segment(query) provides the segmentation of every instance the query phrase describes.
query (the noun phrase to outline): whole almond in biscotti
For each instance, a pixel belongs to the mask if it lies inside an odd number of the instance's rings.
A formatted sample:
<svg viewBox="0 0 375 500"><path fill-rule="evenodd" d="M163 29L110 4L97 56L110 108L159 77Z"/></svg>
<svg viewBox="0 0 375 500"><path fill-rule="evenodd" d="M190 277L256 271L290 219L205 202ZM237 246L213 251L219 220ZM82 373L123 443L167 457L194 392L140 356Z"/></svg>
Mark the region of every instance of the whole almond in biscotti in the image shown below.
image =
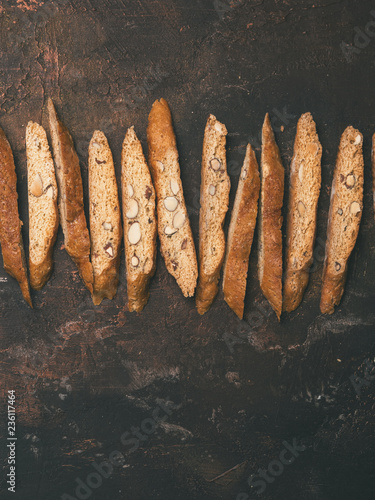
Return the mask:
<svg viewBox="0 0 375 500"><path fill-rule="evenodd" d="M249 143L247 146L245 158L241 171L239 180L228 233L226 256L224 264L223 283L224 298L227 303L241 320L243 318L244 304L250 253L252 245L258 210L258 203L260 184L259 170L254 151Z"/></svg>
<svg viewBox="0 0 375 500"><path fill-rule="evenodd" d="M123 211L125 252L127 283L128 305L129 311L141 312L149 298L149 283L156 270L156 243L157 227L155 209L155 192L149 169L142 151L142 145L137 137L133 126L127 130L122 149L122 173L121 178Z"/></svg>
<svg viewBox="0 0 375 500"><path fill-rule="evenodd" d="M282 218L281 211L283 203L284 189L284 171L278 146L277 146L268 113L267 113L263 124L262 133L261 174L261 190L259 224L258 255L258 272L260 284L263 293L271 305L280 320L282 305Z"/></svg>
<svg viewBox="0 0 375 500"><path fill-rule="evenodd" d="M149 151L149 164L156 192L157 200L158 232L160 241L161 251L169 273L174 276L185 297L189 297L194 295L198 273L196 253L188 215L185 203L180 175L180 170L176 140L173 128L171 114L168 104L163 98L154 102L149 115L147 132Z"/></svg>
<svg viewBox="0 0 375 500"><path fill-rule="evenodd" d="M102 131L95 131L89 144L89 186L91 254L94 282L92 298L95 305L99 305L104 298L113 299L117 291L119 277L120 253L122 234L121 217L117 184L112 154L106 137Z"/></svg>
<svg viewBox="0 0 375 500"><path fill-rule="evenodd" d="M345 129L341 137L336 163L332 185L330 206L328 220L327 236L320 307L322 313L333 314L335 306L339 305L344 289L348 267L348 260L357 240L363 207L363 189L364 169L363 154L362 150L363 140L362 133L350 126Z"/></svg>
<svg viewBox="0 0 375 500"><path fill-rule="evenodd" d="M203 314L209 309L218 291L218 283L225 254L225 238L223 227L229 203L230 180L227 173L226 154L226 140L227 130L224 124L220 123L215 116L210 115L207 121L204 135L202 161L201 178L199 232L199 278L196 297L196 302L198 313Z"/></svg>
<svg viewBox="0 0 375 500"><path fill-rule="evenodd" d="M27 269L21 230L22 224L19 218L17 186L17 180L13 155L10 145L2 129L0 127L0 241L5 271L18 281L24 298L32 308L27 271Z"/></svg>
<svg viewBox="0 0 375 500"><path fill-rule="evenodd" d="M82 180L78 156L75 150L72 138L68 130L58 117L53 103L50 98L48 101L49 121L50 130L52 141L58 188L59 192L58 197L58 202L60 221L64 235L64 244L66 250L76 264L85 285L92 294L93 290L93 272L90 260L90 239L84 211Z"/></svg>
<svg viewBox="0 0 375 500"><path fill-rule="evenodd" d="M26 143L28 190L29 225L29 260L30 284L33 289L40 290L50 278L53 268L53 250L57 234L59 222L57 203L58 193L54 165L45 130L41 125L30 121L26 129Z"/></svg>
<svg viewBox="0 0 375 500"><path fill-rule="evenodd" d="M322 149L318 136L315 123L310 113L305 113L300 118L297 125L297 130L294 145L294 152L290 169L289 201L287 223L286 267L283 295L283 310L290 312L296 309L302 301L303 295L308 283L310 268L313 262L313 256L317 216L317 208L321 183L321 163Z"/></svg>

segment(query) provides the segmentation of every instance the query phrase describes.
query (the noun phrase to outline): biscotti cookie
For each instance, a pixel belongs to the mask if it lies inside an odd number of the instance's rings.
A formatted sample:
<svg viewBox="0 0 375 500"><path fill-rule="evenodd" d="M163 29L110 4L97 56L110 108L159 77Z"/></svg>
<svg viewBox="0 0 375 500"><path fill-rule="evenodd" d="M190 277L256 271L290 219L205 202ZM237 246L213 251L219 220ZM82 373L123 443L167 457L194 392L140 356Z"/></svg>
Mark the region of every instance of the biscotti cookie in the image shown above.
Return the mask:
<svg viewBox="0 0 375 500"><path fill-rule="evenodd" d="M308 283L310 266L313 262L313 256L317 216L317 208L321 184L321 163L322 149L318 136L315 123L310 113L305 113L300 118L297 125L297 130L294 145L294 152L290 169L289 202L287 220L286 268L283 295L283 310L290 312L296 309L302 301L303 295Z"/></svg>
<svg viewBox="0 0 375 500"><path fill-rule="evenodd" d="M320 307L322 313L333 314L334 306L339 304L343 295L348 267L348 260L353 249L358 235L363 206L363 189L364 167L362 148L363 142L362 133L350 126L345 129L341 137L336 163L332 185L330 206L328 220L327 236Z"/></svg>
<svg viewBox="0 0 375 500"><path fill-rule="evenodd" d="M125 254L127 279L128 309L132 311L140 312L145 306L149 297L149 283L156 270L156 239L157 229L155 209L155 193L149 169L142 151L142 146L136 135L133 126L127 130L122 149L122 174L121 178L123 210Z"/></svg>
<svg viewBox="0 0 375 500"><path fill-rule="evenodd" d="M188 215L186 208L180 176L180 169L175 136L172 123L172 118L168 104L163 98L154 102L149 115L147 132L149 151L149 164L156 192L157 200L158 231L162 254L168 270L175 278L185 297L193 296L198 275L196 253Z"/></svg>
<svg viewBox="0 0 375 500"><path fill-rule="evenodd" d="M283 204L284 188L284 171L278 146L277 146L268 113L267 113L263 124L262 133L261 174L261 190L258 247L258 270L260 285L263 293L271 305L280 320L282 305L282 235L281 231L282 223L281 209Z"/></svg>
<svg viewBox="0 0 375 500"><path fill-rule="evenodd" d="M228 234L226 255L224 263L223 280L223 285L224 299L241 320L243 317L244 303L249 262L249 257L252 245L258 209L258 202L260 185L259 170L254 151L248 143L244 162L241 171L231 218Z"/></svg>
<svg viewBox="0 0 375 500"><path fill-rule="evenodd" d="M92 299L95 305L99 305L104 298L113 299L117 291L119 278L120 252L122 234L121 217L117 184L112 154L106 137L103 132L96 130L93 135L89 147L89 179L91 258L94 280Z"/></svg>
<svg viewBox="0 0 375 500"><path fill-rule="evenodd" d="M90 260L90 239L84 211L82 181L79 160L70 133L63 123L58 118L53 102L50 98L48 101L49 123L55 161L57 181L59 190L58 201L60 220L64 235L64 244L66 250L76 264L84 283L91 293L93 292L93 272Z"/></svg>
<svg viewBox="0 0 375 500"><path fill-rule="evenodd" d="M227 130L224 124L220 123L215 116L210 115L207 121L205 129L203 147L201 176L199 232L199 278L196 297L196 302L198 313L203 314L209 309L218 291L218 283L225 254L225 238L223 227L229 203L230 181L227 173L226 154L226 140Z"/></svg>
<svg viewBox="0 0 375 500"><path fill-rule="evenodd" d="M18 205L17 180L13 155L10 145L5 135L4 131L0 128L0 241L5 271L18 281L24 298L32 308L32 304L30 294L26 263L21 230L22 224L19 218Z"/></svg>
<svg viewBox="0 0 375 500"><path fill-rule="evenodd" d="M45 130L41 125L30 121L26 129L26 145L28 189L29 227L29 262L30 284L33 289L40 290L50 278L53 268L53 250L56 239L59 223L57 203L58 193L53 160L49 147Z"/></svg>

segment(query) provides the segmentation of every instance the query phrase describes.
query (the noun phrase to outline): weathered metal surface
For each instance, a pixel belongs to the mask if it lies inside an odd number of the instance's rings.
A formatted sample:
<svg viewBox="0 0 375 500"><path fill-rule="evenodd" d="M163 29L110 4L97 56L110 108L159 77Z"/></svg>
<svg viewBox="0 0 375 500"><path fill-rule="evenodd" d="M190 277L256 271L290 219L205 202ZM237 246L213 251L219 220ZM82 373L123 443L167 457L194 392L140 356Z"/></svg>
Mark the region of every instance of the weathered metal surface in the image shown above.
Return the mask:
<svg viewBox="0 0 375 500"><path fill-rule="evenodd" d="M171 106L179 148L183 185L197 244L201 149L206 115L213 113L228 127L228 161L233 198L247 140L260 152L260 131L265 112L269 110L288 173L297 119L303 112L312 111L323 147L323 169L315 263L304 301L295 313L283 316L280 325L261 294L256 274L256 240L251 255L244 323L238 322L219 294L211 310L200 318L193 300L185 299L159 257L148 306L140 315L127 313L124 261L117 297L95 308L63 246L61 230L55 250L55 268L52 279L41 292L33 292L34 311L23 302L18 285L0 268L0 309L2 404L4 410L7 390L17 391L17 488L16 499L57 499L88 495L94 499L236 499L255 498L260 490L258 469L276 470L260 499L296 499L373 498L375 490L374 423L375 385L371 363L374 358L375 239L370 170L370 138L375 130L374 65L373 3L340 1L118 0L21 0L0 3L0 122L13 146L19 183L19 204L26 242L28 231L24 127L30 119L47 126L45 103L49 94L55 99L59 114L72 133L80 156L87 205L87 147L96 127L106 132L113 151L119 180L121 144L127 127L133 124L145 147L147 116L153 101L163 95ZM321 316L319 309L322 263L332 173L341 132L351 123L364 133L365 175L365 205L358 243L351 259L344 299L332 317ZM124 454L124 462L105 472L99 487L91 475L91 494L76 490L78 477L87 485L89 475L116 450ZM291 465L269 465L293 439L305 447ZM3 495L7 498L6 474L8 466L4 458ZM2 436L6 437L6 414L2 418ZM349 378L356 374L357 378L357 391ZM151 419L164 418L155 429ZM253 489L246 483L253 473Z"/></svg>

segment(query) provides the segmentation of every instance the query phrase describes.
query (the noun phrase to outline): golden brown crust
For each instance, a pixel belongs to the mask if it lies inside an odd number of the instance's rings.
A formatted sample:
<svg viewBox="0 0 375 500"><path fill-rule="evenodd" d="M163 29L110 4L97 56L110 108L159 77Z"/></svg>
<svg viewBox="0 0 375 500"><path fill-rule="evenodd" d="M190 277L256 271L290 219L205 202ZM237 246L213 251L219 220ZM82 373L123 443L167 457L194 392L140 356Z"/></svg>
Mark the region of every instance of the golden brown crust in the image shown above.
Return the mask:
<svg viewBox="0 0 375 500"><path fill-rule="evenodd" d="M258 202L260 186L260 181L258 164L253 150L250 143L247 148L243 169L242 168L231 220L228 233L227 250L224 266L223 279L223 285L224 299L231 308L241 320L243 318L244 302L249 262L249 257L252 245L258 209Z"/></svg>
<svg viewBox="0 0 375 500"><path fill-rule="evenodd" d="M21 229L22 223L19 218L18 205L18 196L16 188L17 180L12 150L3 130L0 127L0 240L5 270L18 281L23 295L28 304L32 307L27 272Z"/></svg>
<svg viewBox="0 0 375 500"><path fill-rule="evenodd" d="M295 310L300 304L302 300L305 290L308 284L309 278L309 270L313 262L312 258L307 262L305 267L297 271L286 272L285 277L285 281L283 291L284 295L283 304L283 310L287 312L291 312Z"/></svg>
<svg viewBox="0 0 375 500"><path fill-rule="evenodd" d="M282 235L281 231L282 221L281 209L283 204L284 188L284 169L282 165L279 149L276 143L268 113L263 124L262 135L261 176L261 192L259 238L259 257L258 266L260 285L263 293L280 319L282 307Z"/></svg>
<svg viewBox="0 0 375 500"><path fill-rule="evenodd" d="M210 308L214 299L218 292L218 282L220 277L220 273L221 265L219 271L214 274L210 275L200 275L196 294L196 305L198 313L201 315L205 314ZM223 256L222 263L224 259Z"/></svg>
<svg viewBox="0 0 375 500"><path fill-rule="evenodd" d="M49 249L45 259L41 264L34 264L29 258L29 263L30 283L31 287L36 290L41 290L46 283L50 278L52 273L53 267L53 253L54 245L56 240L57 232L51 241L51 246ZM57 228L58 226L58 217L57 219Z"/></svg>
<svg viewBox="0 0 375 500"><path fill-rule="evenodd" d="M95 290L93 291L92 298L94 305L100 305L103 299L107 298L111 300L115 297L117 291L119 279L119 271L121 251L118 251L115 259L113 259L113 267L110 267L105 270L99 275L95 277Z"/></svg>
<svg viewBox="0 0 375 500"><path fill-rule="evenodd" d="M287 227L286 267L283 294L283 309L288 312L295 310L300 304L309 280L309 271L313 261L313 254L316 229L317 208L321 182L321 162L322 148L316 130L316 125L310 113L305 113L299 118L294 145L294 152L290 170L290 179Z"/></svg>
<svg viewBox="0 0 375 500"><path fill-rule="evenodd" d="M198 267L194 242L183 193L183 189L180 177L180 170L175 136L170 109L164 98L154 102L149 115L147 133L149 152L149 164L157 196L158 231L160 242L160 249L168 271L175 278L185 297L190 297L194 295L198 274ZM166 198L174 196L178 204L174 212L166 210L164 202ZM181 226L175 231L172 225L173 215L178 213L183 221ZM178 188L176 193L172 193L170 184L173 180Z"/></svg>
<svg viewBox="0 0 375 500"><path fill-rule="evenodd" d="M334 173L331 194L331 198L328 221L326 248L323 273L320 309L323 314L333 314L335 306L339 305L343 294L347 275L349 258L355 245L358 234L363 208L363 189L364 167L362 150L363 138L359 131L350 126L345 129L341 137Z"/></svg>
<svg viewBox="0 0 375 500"><path fill-rule="evenodd" d="M166 100L162 98L154 102L149 115L147 133L149 145L149 162L153 179L155 184L157 183L161 175L160 171L155 164L156 161L161 161L160 158L164 158L168 150L177 150L175 134L174 134L170 109Z"/></svg>
<svg viewBox="0 0 375 500"><path fill-rule="evenodd" d="M196 304L198 313L202 315L207 312L218 292L218 284L225 255L225 238L223 227L229 203L230 181L227 171L226 156L226 140L227 130L224 124L218 121L215 116L210 115L207 121L204 135L202 161L200 198L201 202L199 222L199 278L196 295ZM213 190L210 195L210 186Z"/></svg>
<svg viewBox="0 0 375 500"><path fill-rule="evenodd" d="M65 125L59 120L51 98L48 103L50 131L51 132L59 191L59 205L60 219L64 234L64 242L65 248L77 266L80 274L86 286L91 293L93 292L93 272L90 260L90 239L84 210L83 199L83 189L79 161L71 136Z"/></svg>
<svg viewBox="0 0 375 500"><path fill-rule="evenodd" d="M129 277L127 277L127 285L128 303L128 307L130 312L141 312L147 303L150 295L149 287L149 283L155 272L156 268L156 242L155 247L153 262L154 261L153 267L149 273L141 273L133 280Z"/></svg>

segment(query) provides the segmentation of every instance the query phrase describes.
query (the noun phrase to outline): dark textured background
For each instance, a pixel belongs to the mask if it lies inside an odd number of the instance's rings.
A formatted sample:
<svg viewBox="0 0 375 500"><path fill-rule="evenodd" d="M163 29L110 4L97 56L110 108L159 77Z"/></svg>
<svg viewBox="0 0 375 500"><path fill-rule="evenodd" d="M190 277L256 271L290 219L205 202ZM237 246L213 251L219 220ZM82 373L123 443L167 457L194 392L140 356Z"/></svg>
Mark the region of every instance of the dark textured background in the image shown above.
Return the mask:
<svg viewBox="0 0 375 500"><path fill-rule="evenodd" d="M45 106L47 95L54 98L61 117L71 131L79 153L87 203L87 146L96 127L107 133L119 177L121 144L127 127L133 124L145 147L147 116L153 100L164 96L171 106L179 149L184 191L197 244L201 146L207 114L214 113L228 128L228 163L232 181L231 204L247 140L260 151L259 133L266 110L270 113L288 174L297 119L302 112L312 111L323 147L322 180L315 263L304 301L295 313L283 316L280 325L262 296L256 274L255 244L251 256L244 322L240 323L219 294L211 310L200 318L191 299L185 299L159 257L148 305L140 315L127 313L124 261L117 297L95 308L62 244L61 230L56 244L54 276L41 292L33 293L35 309L31 311L21 297L18 285L0 267L1 407L4 412L6 391L14 389L17 395L17 494L8 497L24 500L60 499L64 492L75 498L76 478L85 479L114 449L123 452L126 458L90 497L97 500L142 499L234 499L242 491L254 499L373 499L375 491L375 382L365 360L374 360L375 237L370 174L370 138L375 129L375 38L363 40L354 37L374 18L372 1L266 0L247 1L175 0L16 0L0 3L0 123L13 146L19 183L20 212L27 241L27 191L24 135L28 119L47 125ZM332 172L340 135L349 123L364 133L365 175L365 206L357 246L352 256L344 299L331 318L319 314L322 262ZM270 463L293 438L307 449L258 497L245 480ZM160 401L170 400L171 416L132 453L120 441L121 433L140 426ZM349 378L355 374L368 381L358 395ZM362 46L346 58L340 46L343 42ZM5 440L1 442L1 456L7 473ZM6 436L6 415L1 414L2 437ZM0 498L8 498L4 481Z"/></svg>

